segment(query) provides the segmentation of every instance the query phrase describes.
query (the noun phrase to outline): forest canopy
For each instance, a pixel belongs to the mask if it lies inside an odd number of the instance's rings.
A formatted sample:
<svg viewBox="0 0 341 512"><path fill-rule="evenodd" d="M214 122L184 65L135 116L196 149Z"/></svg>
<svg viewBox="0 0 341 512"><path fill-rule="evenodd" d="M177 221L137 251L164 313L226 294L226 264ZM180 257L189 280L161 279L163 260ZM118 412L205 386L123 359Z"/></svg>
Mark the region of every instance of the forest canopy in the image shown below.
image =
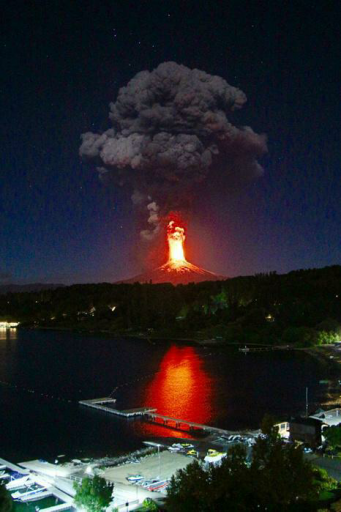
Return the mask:
<svg viewBox="0 0 341 512"><path fill-rule="evenodd" d="M341 266L332 266L321 269L300 270L281 275L273 273L233 278L222 281L173 286L169 284L85 284L27 293L9 293L0 295L0 320L19 321L23 326L106 331L122 334L141 335L152 337L161 337L214 339L224 342L257 343L262 342L292 344L307 346L335 342L341 339Z"/></svg>

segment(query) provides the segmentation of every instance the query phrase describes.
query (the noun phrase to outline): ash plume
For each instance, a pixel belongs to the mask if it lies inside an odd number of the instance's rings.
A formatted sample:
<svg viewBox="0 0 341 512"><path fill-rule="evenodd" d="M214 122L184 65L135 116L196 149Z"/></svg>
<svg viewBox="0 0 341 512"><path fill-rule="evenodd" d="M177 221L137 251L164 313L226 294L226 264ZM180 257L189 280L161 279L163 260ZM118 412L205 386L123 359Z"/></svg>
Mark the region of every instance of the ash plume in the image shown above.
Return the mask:
<svg viewBox="0 0 341 512"><path fill-rule="evenodd" d="M112 127L103 133L84 132L79 152L82 158L95 164L102 180L108 178L119 186L131 186L133 203L146 215L145 229L141 230L141 236L148 240L153 239L159 231L160 220L171 210L180 210L188 205L188 200L195 185L204 182L213 170L228 175L260 176L263 171L257 160L267 151L265 136L257 134L249 127L235 127L229 119L234 111L242 108L246 101L246 95L240 90L230 85L222 78L172 62L165 62L152 71L141 71L127 85L119 90L117 100L110 104L109 117Z"/></svg>

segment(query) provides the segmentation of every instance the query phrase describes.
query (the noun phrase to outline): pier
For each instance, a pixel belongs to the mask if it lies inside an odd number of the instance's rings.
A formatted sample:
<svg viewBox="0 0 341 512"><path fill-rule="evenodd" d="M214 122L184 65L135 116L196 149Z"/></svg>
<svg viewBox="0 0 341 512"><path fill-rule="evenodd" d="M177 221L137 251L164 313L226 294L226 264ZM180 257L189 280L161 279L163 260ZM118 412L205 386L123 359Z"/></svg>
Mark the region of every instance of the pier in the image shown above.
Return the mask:
<svg viewBox="0 0 341 512"><path fill-rule="evenodd" d="M139 417L143 420L154 423L161 426L178 430L189 432L193 434L198 433L202 433L224 435L228 436L233 435L240 434L240 432L232 431L181 419L171 417L157 413L157 409L150 407L134 408L136 409L118 410L112 405L117 401L109 397L104 398L85 400L79 402L81 405L89 407L109 413L127 418L134 417ZM249 436L254 436L257 431L246 431L242 434Z"/></svg>
<svg viewBox="0 0 341 512"><path fill-rule="evenodd" d="M242 348L239 348L239 352L250 353L259 352L280 351L285 351L294 350L294 348L293 347L285 346L262 346L254 347L246 346Z"/></svg>
<svg viewBox="0 0 341 512"><path fill-rule="evenodd" d="M103 398L86 400L78 401L81 405L85 406L99 410L116 415L121 416L128 418L133 417L142 416L146 414L156 412L156 408L147 407L137 408L124 410L120 410L113 406L117 400L109 397L105 397Z"/></svg>
<svg viewBox="0 0 341 512"><path fill-rule="evenodd" d="M176 418L171 417L159 414L155 412L148 412L144 414L144 418L157 424L162 426L166 426L178 430L186 430L182 427L187 427L186 431L193 433L198 432L207 432L208 434L229 435L235 435L236 432L211 426ZM246 433L250 435L250 432Z"/></svg>

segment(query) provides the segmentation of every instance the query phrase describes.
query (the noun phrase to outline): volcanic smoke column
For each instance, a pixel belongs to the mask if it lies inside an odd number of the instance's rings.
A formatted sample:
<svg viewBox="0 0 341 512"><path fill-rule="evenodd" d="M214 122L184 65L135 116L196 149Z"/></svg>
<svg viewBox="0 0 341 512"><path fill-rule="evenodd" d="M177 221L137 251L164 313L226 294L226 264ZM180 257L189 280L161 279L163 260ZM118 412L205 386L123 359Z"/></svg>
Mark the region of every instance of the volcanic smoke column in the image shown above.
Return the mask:
<svg viewBox="0 0 341 512"><path fill-rule="evenodd" d="M197 69L191 69L173 62L164 62L154 70L140 72L119 90L116 101L110 104L109 116L111 127L102 133L86 132L81 137L80 156L95 165L101 179L118 187L124 186L129 188L132 201L143 219L140 234L143 239L150 240L162 234L160 228L170 211L188 211L198 190L200 199L205 198L205 190L199 186L209 177L211 186L216 186L223 194L236 177L252 178L262 175L263 170L258 160L267 150L265 136L257 134L249 126L236 126L230 121L236 117L235 112L242 108L246 101L246 96L243 91L230 85L222 78Z"/></svg>

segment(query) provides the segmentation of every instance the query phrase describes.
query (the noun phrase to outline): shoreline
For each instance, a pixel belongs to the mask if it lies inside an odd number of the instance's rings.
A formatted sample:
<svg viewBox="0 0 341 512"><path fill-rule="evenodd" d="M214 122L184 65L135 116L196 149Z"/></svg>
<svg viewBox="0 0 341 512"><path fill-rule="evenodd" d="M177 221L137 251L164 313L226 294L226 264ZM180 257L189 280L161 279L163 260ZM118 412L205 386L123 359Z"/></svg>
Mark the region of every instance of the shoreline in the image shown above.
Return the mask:
<svg viewBox="0 0 341 512"><path fill-rule="evenodd" d="M16 330L41 331L72 332L83 335L102 335L106 336L109 335L124 339L131 339L142 340L154 345L158 342L163 342L167 343L174 342L182 342L195 345L197 344L201 344L201 340L197 340L194 338L180 338L174 337L154 336L150 336L143 334L133 333L129 334L115 331L95 329L81 329L70 327L59 327L37 326L21 326ZM217 346L225 344L215 340L206 340L209 342L216 343Z"/></svg>
<svg viewBox="0 0 341 512"><path fill-rule="evenodd" d="M323 364L325 364L327 368L326 374L328 375L328 379L327 386L324 393L325 398L323 402L321 400L321 406L326 407L341 407L341 387L338 382L341 378L341 343L339 348L334 345L328 345L312 347L304 349L310 356L316 359Z"/></svg>
<svg viewBox="0 0 341 512"><path fill-rule="evenodd" d="M72 332L83 335L110 335L125 339L130 339L143 340L155 346L158 342L163 343L167 343L178 342L196 346L207 347L217 347L221 348L238 347L244 348L245 346L250 347L262 347L277 350L286 350L290 351L297 350L310 350L294 346L288 346L288 344L278 344L256 343L250 342L246 344L238 342L225 342L224 340L195 338L195 336L190 337L164 336L163 335L157 336L154 332L153 334L125 333L115 331L96 329L80 329L76 327L69 327L29 326L19 326L17 330L48 331Z"/></svg>

